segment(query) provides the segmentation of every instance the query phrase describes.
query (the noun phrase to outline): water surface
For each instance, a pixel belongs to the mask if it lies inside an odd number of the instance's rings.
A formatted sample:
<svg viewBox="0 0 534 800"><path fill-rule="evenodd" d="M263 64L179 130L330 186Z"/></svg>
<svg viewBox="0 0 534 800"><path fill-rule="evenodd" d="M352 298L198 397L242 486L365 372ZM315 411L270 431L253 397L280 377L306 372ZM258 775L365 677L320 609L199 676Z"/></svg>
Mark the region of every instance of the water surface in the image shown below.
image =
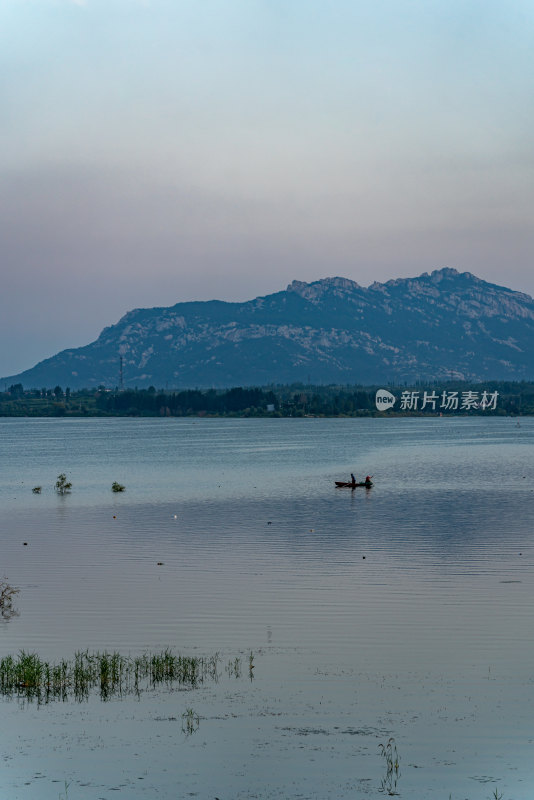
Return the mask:
<svg viewBox="0 0 534 800"><path fill-rule="evenodd" d="M255 654L255 680L221 677L220 683L185 692L159 690L142 697L22 708L14 701L4 701L2 790L8 798L57 798L65 780L70 781L69 798L150 797L377 797L385 771L377 746L394 736L402 760L398 789L403 797L488 798L496 786L507 798L531 798L534 781L531 732L534 661L532 597L534 586L532 445L533 421L478 417L457 419L211 420L176 419L0 420L1 572L22 589L16 603L20 615L0 625L0 656L26 648L49 658L70 657L76 649L116 649L132 653L169 646L188 653ZM375 476L373 489L336 490L333 482L350 474ZM189 738L181 732L181 714L191 705L201 717L199 730ZM59 497L52 488L59 472L66 472L74 487L69 496ZM126 485L123 495L110 492L114 479Z"/></svg>

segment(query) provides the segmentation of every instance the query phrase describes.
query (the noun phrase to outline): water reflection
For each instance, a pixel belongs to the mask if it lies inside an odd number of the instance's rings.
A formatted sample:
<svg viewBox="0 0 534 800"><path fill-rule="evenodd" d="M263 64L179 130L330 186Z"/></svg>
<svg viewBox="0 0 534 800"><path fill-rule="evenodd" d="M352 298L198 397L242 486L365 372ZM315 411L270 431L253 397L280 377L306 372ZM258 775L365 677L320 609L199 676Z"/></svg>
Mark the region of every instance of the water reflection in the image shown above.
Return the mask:
<svg viewBox="0 0 534 800"><path fill-rule="evenodd" d="M529 753L534 697L532 693L534 558L532 527L534 493L530 485L533 421L476 420L314 420L304 421L171 420L1 421L0 498L3 504L1 539L3 570L21 590L16 602L21 616L0 627L0 657L26 650L54 664L78 651L118 652L133 658L169 646L195 656L221 653L221 682L206 682L191 701L178 691L146 692L142 703L125 693L109 693L104 726L100 701L90 694L82 704L42 704L38 717L27 707L25 723L6 702L4 730L16 731L31 755L32 767L52 777L50 739L53 743L55 776L72 768L78 798L104 796L117 786L115 760L103 752L118 741L130 766L142 762L144 770L123 789L129 798L187 796L265 796L265 785L276 796L334 797L372 794L387 775L377 746L393 737L402 756L402 792L419 799L454 796L478 800L471 776L493 776L502 764L507 796L528 800L534 776ZM374 474L373 490L336 490L335 481L352 472ZM27 798L57 800L56 784L27 786ZM52 489L59 469L73 479L72 493L60 498ZM9 764L17 766L20 786L29 764L12 747ZM68 735L73 761L61 757L61 737ZM5 780L6 796L18 796L10 772ZM125 493L110 492L113 479L128 485Z"/></svg>

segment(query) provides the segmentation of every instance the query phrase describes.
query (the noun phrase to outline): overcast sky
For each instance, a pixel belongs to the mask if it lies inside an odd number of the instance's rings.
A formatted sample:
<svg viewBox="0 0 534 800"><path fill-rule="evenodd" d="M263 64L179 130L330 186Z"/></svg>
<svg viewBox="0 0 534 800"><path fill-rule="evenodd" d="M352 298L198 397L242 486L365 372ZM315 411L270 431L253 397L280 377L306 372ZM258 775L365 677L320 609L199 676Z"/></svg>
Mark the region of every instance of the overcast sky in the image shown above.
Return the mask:
<svg viewBox="0 0 534 800"><path fill-rule="evenodd" d="M243 300L283 289L293 278L309 281L337 274L365 284L449 266L533 295L534 193L534 2L528 0L72 0L0 0L0 375L14 374L65 348L86 344L131 308L165 305L192 299Z"/></svg>

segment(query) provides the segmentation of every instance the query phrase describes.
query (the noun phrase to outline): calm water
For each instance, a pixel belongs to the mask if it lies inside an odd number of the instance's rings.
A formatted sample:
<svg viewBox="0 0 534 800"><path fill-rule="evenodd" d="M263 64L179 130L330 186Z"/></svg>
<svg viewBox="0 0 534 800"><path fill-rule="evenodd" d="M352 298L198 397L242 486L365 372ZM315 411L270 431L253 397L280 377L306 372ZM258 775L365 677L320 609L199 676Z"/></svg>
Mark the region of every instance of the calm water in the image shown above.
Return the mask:
<svg viewBox="0 0 534 800"><path fill-rule="evenodd" d="M169 646L187 653L255 656L255 680L221 677L221 681L189 692L160 690L132 698L22 706L14 700L0 702L3 719L0 797L57 800L67 780L69 800L123 797L316 798L379 797L386 767L377 747L393 735L402 761L397 789L403 798L486 799L498 788L507 800L530 800L534 795L534 565L532 452L534 419L435 419L362 420L0 420L1 573L20 588L16 617L0 624L0 657L26 648L50 659L72 656L76 649L117 649L130 654ZM373 490L335 490L334 479L374 474ZM197 733L185 737L179 720L191 706L201 719ZM66 472L74 487L70 496L58 497L52 487L59 472ZM126 485L124 495L110 492L114 479Z"/></svg>

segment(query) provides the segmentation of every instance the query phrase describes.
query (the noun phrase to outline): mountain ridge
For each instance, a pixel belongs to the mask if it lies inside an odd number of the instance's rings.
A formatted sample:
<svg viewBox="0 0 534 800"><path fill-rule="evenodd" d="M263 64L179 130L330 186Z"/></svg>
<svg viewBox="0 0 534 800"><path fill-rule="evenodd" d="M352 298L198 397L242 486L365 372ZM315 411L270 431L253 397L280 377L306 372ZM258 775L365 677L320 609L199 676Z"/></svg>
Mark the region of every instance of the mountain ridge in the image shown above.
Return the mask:
<svg viewBox="0 0 534 800"><path fill-rule="evenodd" d="M239 303L217 300L179 302L171 306L131 309L112 326L105 327L94 342L79 348L64 350L17 375L1 379L5 382L21 382L27 388L59 384L73 388L115 387L120 384L120 361L123 357L123 386L154 386L221 388L236 385L262 385L293 382L370 384L454 378L466 380L527 380L534 377L534 301L529 295L485 281L472 274L447 267L412 278L397 278L365 287L340 275L309 282L294 280L284 290Z"/></svg>

